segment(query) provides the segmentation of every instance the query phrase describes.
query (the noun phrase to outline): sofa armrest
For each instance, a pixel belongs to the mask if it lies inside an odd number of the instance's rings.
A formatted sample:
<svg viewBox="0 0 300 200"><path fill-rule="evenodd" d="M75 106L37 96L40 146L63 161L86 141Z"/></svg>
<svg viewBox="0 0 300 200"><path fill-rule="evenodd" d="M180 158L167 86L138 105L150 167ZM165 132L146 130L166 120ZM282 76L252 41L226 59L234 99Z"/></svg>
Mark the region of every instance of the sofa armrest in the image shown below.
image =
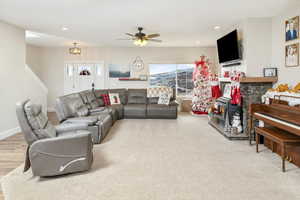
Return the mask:
<svg viewBox="0 0 300 200"><path fill-rule="evenodd" d="M65 123L63 124L62 124L55 126L55 128L58 134L61 133L73 131L82 130L88 130L88 124L86 123Z"/></svg>
<svg viewBox="0 0 300 200"><path fill-rule="evenodd" d="M175 100L171 101L170 100L169 106L178 106L180 104Z"/></svg>
<svg viewBox="0 0 300 200"><path fill-rule="evenodd" d="M90 132L86 131L82 131L81 133L78 133L71 136L67 136L52 138L45 139L34 142L31 146L29 150L29 156L32 168L33 174L39 176L51 176L87 170L90 168L93 160L93 156L92 151L93 147L92 138Z"/></svg>

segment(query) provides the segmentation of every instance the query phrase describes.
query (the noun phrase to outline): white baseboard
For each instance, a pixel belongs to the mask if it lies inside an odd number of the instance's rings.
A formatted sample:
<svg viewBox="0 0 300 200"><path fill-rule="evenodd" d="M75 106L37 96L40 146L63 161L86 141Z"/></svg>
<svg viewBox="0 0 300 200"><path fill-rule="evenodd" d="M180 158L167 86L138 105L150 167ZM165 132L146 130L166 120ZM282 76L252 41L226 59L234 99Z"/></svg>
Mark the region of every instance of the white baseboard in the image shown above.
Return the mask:
<svg viewBox="0 0 300 200"><path fill-rule="evenodd" d="M55 109L52 107L48 107L47 110L47 112L55 112Z"/></svg>
<svg viewBox="0 0 300 200"><path fill-rule="evenodd" d="M0 133L0 140L6 139L6 138L21 132L20 127L15 127L17 128L10 129L6 131Z"/></svg>

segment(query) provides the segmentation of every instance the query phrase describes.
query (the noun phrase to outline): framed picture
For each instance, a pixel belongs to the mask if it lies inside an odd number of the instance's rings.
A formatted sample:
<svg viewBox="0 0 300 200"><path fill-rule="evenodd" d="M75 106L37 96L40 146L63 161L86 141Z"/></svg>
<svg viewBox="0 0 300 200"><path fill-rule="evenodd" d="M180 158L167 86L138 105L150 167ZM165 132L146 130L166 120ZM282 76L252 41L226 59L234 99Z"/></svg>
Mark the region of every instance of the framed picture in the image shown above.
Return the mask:
<svg viewBox="0 0 300 200"><path fill-rule="evenodd" d="M300 38L299 37L299 16L295 17L285 21L285 24L286 42Z"/></svg>
<svg viewBox="0 0 300 200"><path fill-rule="evenodd" d="M277 68L264 68L263 71L264 77L277 77L278 76L277 72Z"/></svg>
<svg viewBox="0 0 300 200"><path fill-rule="evenodd" d="M130 72L130 66L128 65L113 64L109 64L108 69L109 67L109 78L129 78L131 73Z"/></svg>
<svg viewBox="0 0 300 200"><path fill-rule="evenodd" d="M288 45L287 44L285 51L285 63L286 67L295 67L299 66L299 43L294 44Z"/></svg>

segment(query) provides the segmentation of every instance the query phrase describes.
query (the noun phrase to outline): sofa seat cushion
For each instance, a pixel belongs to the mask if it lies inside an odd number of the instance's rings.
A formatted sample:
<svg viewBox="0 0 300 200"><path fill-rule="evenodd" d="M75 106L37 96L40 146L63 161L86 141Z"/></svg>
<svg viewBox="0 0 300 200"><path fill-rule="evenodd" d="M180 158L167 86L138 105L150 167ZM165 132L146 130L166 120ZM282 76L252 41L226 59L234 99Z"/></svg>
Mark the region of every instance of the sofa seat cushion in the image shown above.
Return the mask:
<svg viewBox="0 0 300 200"><path fill-rule="evenodd" d="M58 133L58 137L62 137L73 136L77 134L88 134L91 132L87 130L77 130L75 131L70 131L62 132Z"/></svg>
<svg viewBox="0 0 300 200"><path fill-rule="evenodd" d="M70 118L65 121L67 123L84 123L90 126L90 125L94 125L97 124L97 123L99 120L98 116L86 116L84 117L78 117Z"/></svg>
<svg viewBox="0 0 300 200"><path fill-rule="evenodd" d="M127 118L146 118L146 111L147 107L146 104L126 104L128 105L124 105L124 117Z"/></svg>
<svg viewBox="0 0 300 200"><path fill-rule="evenodd" d="M155 104L148 104L147 107L147 117L161 118L176 118L177 116L177 106L175 105L169 106L171 105Z"/></svg>

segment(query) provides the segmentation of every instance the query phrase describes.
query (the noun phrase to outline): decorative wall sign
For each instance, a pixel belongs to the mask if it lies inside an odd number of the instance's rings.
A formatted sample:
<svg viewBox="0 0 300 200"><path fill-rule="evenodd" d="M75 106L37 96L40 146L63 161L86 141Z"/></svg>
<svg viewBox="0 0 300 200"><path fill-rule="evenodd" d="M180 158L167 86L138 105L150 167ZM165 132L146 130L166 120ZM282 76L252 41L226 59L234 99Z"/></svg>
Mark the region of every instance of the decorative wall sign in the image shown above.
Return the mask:
<svg viewBox="0 0 300 200"><path fill-rule="evenodd" d="M138 72L143 70L144 68L144 63L142 59L140 58L142 57L137 56L139 57L135 57L137 58L133 61L132 66L133 70Z"/></svg>
<svg viewBox="0 0 300 200"><path fill-rule="evenodd" d="M299 43L294 44L288 45L287 44L285 51L285 61L286 67L294 67L299 66Z"/></svg>
<svg viewBox="0 0 300 200"><path fill-rule="evenodd" d="M286 34L286 41L289 41L294 40L299 38L299 16L292 18L288 20L286 20L285 24L286 32L285 30Z"/></svg>
<svg viewBox="0 0 300 200"><path fill-rule="evenodd" d="M112 78L129 78L130 76L130 66L128 65L113 64L109 64L108 69L109 67L109 77Z"/></svg>

